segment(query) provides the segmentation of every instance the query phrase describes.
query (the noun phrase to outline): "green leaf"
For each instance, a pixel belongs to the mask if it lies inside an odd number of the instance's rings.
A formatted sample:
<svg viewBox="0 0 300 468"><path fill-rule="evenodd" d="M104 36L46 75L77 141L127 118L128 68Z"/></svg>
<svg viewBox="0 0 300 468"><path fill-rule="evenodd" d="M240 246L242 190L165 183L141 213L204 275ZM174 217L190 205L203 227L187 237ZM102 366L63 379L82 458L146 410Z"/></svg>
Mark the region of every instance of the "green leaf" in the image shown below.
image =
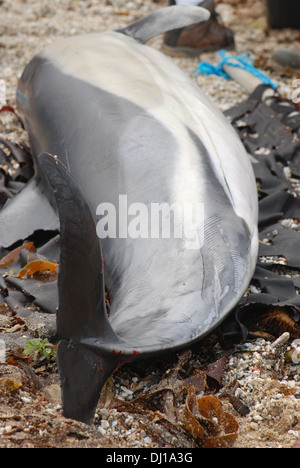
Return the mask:
<svg viewBox="0 0 300 468"><path fill-rule="evenodd" d="M56 350L54 346L50 343L49 343L48 339L32 339L27 342L23 352L24 352L25 355L33 355L37 353L46 358L49 359L53 357L55 358L56 356Z"/></svg>

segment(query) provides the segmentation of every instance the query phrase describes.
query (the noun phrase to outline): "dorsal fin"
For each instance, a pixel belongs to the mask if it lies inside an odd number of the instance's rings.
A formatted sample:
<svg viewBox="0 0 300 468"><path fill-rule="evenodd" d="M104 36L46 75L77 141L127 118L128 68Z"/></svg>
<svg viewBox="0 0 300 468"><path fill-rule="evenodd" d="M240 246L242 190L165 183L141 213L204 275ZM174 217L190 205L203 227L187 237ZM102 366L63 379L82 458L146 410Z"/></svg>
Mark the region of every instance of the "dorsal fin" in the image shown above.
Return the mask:
<svg viewBox="0 0 300 468"><path fill-rule="evenodd" d="M117 31L133 38L142 43L145 43L152 38L171 30L189 26L196 23L208 20L210 16L209 11L198 6L193 7L176 5L162 8L139 20L124 28Z"/></svg>

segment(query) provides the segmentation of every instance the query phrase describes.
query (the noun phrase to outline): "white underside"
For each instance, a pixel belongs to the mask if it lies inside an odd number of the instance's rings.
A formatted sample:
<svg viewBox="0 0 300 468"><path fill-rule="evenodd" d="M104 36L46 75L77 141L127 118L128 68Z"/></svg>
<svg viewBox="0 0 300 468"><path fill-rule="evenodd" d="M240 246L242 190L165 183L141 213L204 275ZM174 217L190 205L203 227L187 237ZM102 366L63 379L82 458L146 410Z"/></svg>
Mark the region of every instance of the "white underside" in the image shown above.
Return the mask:
<svg viewBox="0 0 300 468"><path fill-rule="evenodd" d="M145 109L175 133L182 146L186 166L188 157L192 168L197 152L185 128L188 127L199 137L209 153L215 174L231 201L236 214L244 219L252 233L257 223L257 196L255 180L250 162L243 146L235 132L222 114L191 80L168 58L153 48L140 44L133 39L116 32L97 33L68 39L49 45L41 55L49 59L64 73L71 75L119 96L127 99ZM193 176L190 180L190 187L198 181ZM178 167L179 174L183 167Z"/></svg>

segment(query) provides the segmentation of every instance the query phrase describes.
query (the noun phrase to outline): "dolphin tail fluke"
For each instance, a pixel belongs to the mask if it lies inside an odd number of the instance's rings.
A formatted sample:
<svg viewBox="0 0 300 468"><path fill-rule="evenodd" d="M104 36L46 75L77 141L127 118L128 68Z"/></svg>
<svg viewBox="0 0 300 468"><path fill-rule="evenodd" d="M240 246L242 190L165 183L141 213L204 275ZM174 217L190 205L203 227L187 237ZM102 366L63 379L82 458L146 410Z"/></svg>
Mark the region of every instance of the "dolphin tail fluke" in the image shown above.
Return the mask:
<svg viewBox="0 0 300 468"><path fill-rule="evenodd" d="M152 38L171 30L189 26L196 23L208 20L210 16L209 11L198 6L193 7L176 5L162 8L118 31L119 32L131 37L142 43L145 43Z"/></svg>
<svg viewBox="0 0 300 468"><path fill-rule="evenodd" d="M78 186L68 171L57 158L48 154L40 154L39 159L40 166L47 178L53 190L57 202L60 224L60 243L61 247L59 267L58 287L59 303L57 314L57 333L61 340L58 346L57 357L62 390L63 414L68 417L86 422L91 422L101 390L107 379L113 372L121 361L119 356L110 351L121 342L113 331L108 320L106 312L103 263L99 239L96 233L96 225L88 205Z"/></svg>
<svg viewBox="0 0 300 468"><path fill-rule="evenodd" d="M49 202L45 194L41 191L40 187L33 178L24 188L23 190L10 200L6 204L0 212L0 246L6 248L11 246L17 242L25 239L32 235L36 230L45 230L54 231L58 229L58 217L55 211Z"/></svg>
<svg viewBox="0 0 300 468"><path fill-rule="evenodd" d="M100 350L94 349L81 343L73 343L62 340L59 344L57 351L57 356L62 392L62 399L63 415L68 418L74 419L88 424L92 423L101 391L107 380L120 363L118 356L107 356L102 354Z"/></svg>

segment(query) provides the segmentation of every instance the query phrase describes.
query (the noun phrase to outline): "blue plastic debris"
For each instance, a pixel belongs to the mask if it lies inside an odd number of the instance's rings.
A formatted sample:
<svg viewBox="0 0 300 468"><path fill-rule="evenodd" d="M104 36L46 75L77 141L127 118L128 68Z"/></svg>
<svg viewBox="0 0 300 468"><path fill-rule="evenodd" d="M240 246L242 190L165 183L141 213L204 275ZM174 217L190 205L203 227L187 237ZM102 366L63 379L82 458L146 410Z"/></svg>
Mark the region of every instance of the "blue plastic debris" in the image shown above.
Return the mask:
<svg viewBox="0 0 300 468"><path fill-rule="evenodd" d="M194 73L201 73L205 75L215 75L220 76L226 79L231 79L224 69L224 65L228 65L240 68L249 72L261 80L265 84L270 86L274 89L276 89L276 85L267 75L262 72L258 68L254 67L253 62L250 56L246 53L239 56L227 56L225 50L220 50L219 55L221 56L221 60L218 65L214 65L210 63L206 62L200 62Z"/></svg>

